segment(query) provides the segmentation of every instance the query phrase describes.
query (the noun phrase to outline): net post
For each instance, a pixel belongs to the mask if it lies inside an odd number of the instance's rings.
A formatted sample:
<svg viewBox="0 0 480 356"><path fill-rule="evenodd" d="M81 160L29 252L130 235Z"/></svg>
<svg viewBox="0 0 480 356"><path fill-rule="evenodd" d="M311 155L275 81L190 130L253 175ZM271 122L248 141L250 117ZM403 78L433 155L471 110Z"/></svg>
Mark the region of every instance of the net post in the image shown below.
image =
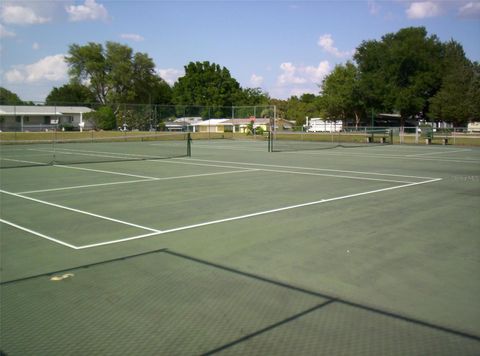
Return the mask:
<svg viewBox="0 0 480 356"><path fill-rule="evenodd" d="M58 122L57 124L56 122L55 127L53 130L53 155L51 165L55 165L56 163L56 148L57 134ZM58 120L57 115L57 108L55 103L54 108L54 116L56 120Z"/></svg>
<svg viewBox="0 0 480 356"><path fill-rule="evenodd" d="M191 141L192 141L191 137L191 133L187 133L187 157L191 157Z"/></svg>
<svg viewBox="0 0 480 356"><path fill-rule="evenodd" d="M271 149L271 132L269 129L268 134L268 152L272 152Z"/></svg>

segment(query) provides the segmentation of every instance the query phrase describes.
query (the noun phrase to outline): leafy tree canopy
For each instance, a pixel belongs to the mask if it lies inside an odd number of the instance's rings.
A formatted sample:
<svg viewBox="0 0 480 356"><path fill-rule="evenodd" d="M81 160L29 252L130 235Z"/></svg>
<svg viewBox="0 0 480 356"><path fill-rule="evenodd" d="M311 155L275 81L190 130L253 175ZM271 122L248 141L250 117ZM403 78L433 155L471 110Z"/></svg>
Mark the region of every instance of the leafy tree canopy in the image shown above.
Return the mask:
<svg viewBox="0 0 480 356"><path fill-rule="evenodd" d="M23 101L19 98L17 94L10 91L2 87L0 87L0 105L18 105L23 104Z"/></svg>
<svg viewBox="0 0 480 356"><path fill-rule="evenodd" d="M66 60L69 66L69 71L72 81L87 83L89 88L94 94L97 100L102 104L111 103L158 103L157 100L168 100L170 96L168 86L155 72L155 66L153 60L145 53L134 53L130 47L114 42L107 42L105 47L97 43L89 43L83 46L76 44L71 45Z"/></svg>
<svg viewBox="0 0 480 356"><path fill-rule="evenodd" d="M424 27L402 29L396 33L391 33L383 36L381 41L365 41L358 47L354 58L357 63L360 74L360 80L359 85L367 106L381 110L394 111L400 112L403 118L409 117L425 111L428 105L428 99L438 91L441 83L441 64L443 49L441 42L435 35L428 36Z"/></svg>
<svg viewBox="0 0 480 356"><path fill-rule="evenodd" d="M346 119L352 117L356 117L356 124L359 124L361 115L365 110L358 86L358 70L352 62L348 62L344 65L337 65L334 69L323 81L321 86L322 92L320 101L325 113L329 118L342 119Z"/></svg>
<svg viewBox="0 0 480 356"><path fill-rule="evenodd" d="M79 104L92 103L96 101L95 95L91 92L89 88L85 86L78 83L73 82L73 83L63 85L60 88L54 87L47 97L46 100L46 104L51 105L62 105Z"/></svg>
<svg viewBox="0 0 480 356"><path fill-rule="evenodd" d="M475 65L470 62L465 56L462 46L453 40L444 45L444 58L442 64L442 83L438 92L429 100L430 104L429 113L432 118L452 122L458 125L464 124L475 117L475 104L478 108L478 103L480 99L480 93L478 90L478 81L475 85Z"/></svg>
<svg viewBox="0 0 480 356"><path fill-rule="evenodd" d="M219 117L228 115L228 113L222 113L220 107L231 106L236 105L237 99L242 98L242 91L238 82L232 78L228 69L217 64L206 61L204 62L190 62L185 68L185 75L177 80L173 88L173 102L176 104L206 106L219 109L213 109L220 112L211 113L209 114Z"/></svg>

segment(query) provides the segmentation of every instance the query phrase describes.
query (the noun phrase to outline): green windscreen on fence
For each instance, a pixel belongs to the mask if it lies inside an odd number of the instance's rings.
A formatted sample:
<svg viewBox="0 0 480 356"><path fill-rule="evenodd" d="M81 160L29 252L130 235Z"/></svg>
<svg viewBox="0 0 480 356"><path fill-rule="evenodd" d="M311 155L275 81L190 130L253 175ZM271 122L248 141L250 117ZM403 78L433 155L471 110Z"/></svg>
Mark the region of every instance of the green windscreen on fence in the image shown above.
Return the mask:
<svg viewBox="0 0 480 356"><path fill-rule="evenodd" d="M300 132L278 131L270 134L269 151L274 152L291 151L312 150L329 149L339 147L343 147L347 148L354 147L368 147L374 145L393 144L393 134L391 130L382 128L375 129L355 130L350 131L313 133L311 132Z"/></svg>
<svg viewBox="0 0 480 356"><path fill-rule="evenodd" d="M33 133L28 136L18 134L8 136L3 133L0 143L0 168L10 168L28 166L40 166L56 164L60 165L84 163L159 159L189 156L191 151L190 142L190 135L186 133L154 133L150 134L116 133L96 134L92 132L74 133L51 132L46 135Z"/></svg>

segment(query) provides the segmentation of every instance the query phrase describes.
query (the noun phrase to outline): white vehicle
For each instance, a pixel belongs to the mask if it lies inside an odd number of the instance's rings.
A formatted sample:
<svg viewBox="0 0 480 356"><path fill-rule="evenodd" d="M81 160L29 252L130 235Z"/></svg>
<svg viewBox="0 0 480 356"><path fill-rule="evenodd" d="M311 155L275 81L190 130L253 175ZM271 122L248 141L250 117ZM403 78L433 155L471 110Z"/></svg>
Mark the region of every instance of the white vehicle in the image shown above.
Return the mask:
<svg viewBox="0 0 480 356"><path fill-rule="evenodd" d="M467 128L468 132L472 133L475 132L480 132L480 122L472 122L468 124Z"/></svg>

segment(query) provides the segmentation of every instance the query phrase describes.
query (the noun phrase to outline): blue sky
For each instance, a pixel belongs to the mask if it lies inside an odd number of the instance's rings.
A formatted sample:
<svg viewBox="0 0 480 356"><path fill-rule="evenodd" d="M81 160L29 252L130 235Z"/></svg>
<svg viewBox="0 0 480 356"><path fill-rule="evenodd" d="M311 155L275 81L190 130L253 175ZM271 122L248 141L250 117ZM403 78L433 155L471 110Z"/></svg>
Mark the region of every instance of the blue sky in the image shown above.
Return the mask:
<svg viewBox="0 0 480 356"><path fill-rule="evenodd" d="M191 61L207 61L214 62L229 69L233 77L239 81L242 87L259 87L275 98L285 99L291 96L306 93L318 94L321 81L336 65L351 59L356 47L364 40L380 39L383 35L410 26L424 26L430 34L435 34L443 41L454 39L462 44L468 58L480 62L480 0L452 1L413 1L403 0L381 1L252 1L175 1L143 0L20 1L3 1L0 5L0 85L18 94L22 100L43 101L52 88L68 83L67 66L63 60L70 44L102 43L114 41L126 44L139 52L145 52L154 60L158 73L172 85L183 72L183 67Z"/></svg>

